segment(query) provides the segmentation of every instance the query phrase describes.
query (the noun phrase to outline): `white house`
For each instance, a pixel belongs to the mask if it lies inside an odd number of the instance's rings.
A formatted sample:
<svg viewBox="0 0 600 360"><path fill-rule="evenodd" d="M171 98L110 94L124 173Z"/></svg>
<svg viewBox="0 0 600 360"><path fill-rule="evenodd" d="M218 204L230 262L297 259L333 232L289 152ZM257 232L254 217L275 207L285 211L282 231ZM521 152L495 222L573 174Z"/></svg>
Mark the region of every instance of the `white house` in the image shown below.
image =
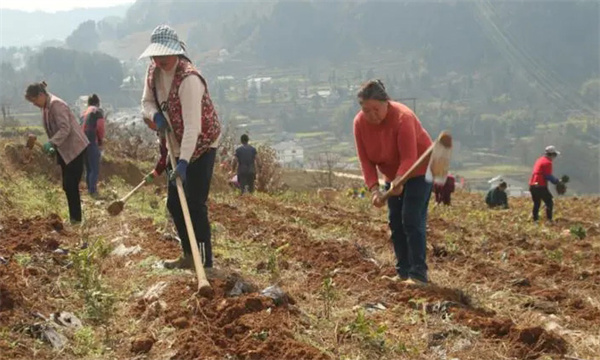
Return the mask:
<svg viewBox="0 0 600 360"><path fill-rule="evenodd" d="M219 50L219 56L218 61L221 62L222 62L228 58L229 58L230 54L227 49L223 49Z"/></svg>
<svg viewBox="0 0 600 360"><path fill-rule="evenodd" d="M122 83L120 86L121 89L126 89L135 90L141 86L141 85L138 79L135 75L129 75L123 79Z"/></svg>
<svg viewBox="0 0 600 360"><path fill-rule="evenodd" d="M251 77L247 79L247 88L249 91L253 88L255 88L256 89L259 96L262 94L263 86L271 83L272 79L272 77Z"/></svg>
<svg viewBox="0 0 600 360"><path fill-rule="evenodd" d="M300 146L294 141L285 141L277 144L272 147L276 152L278 162L285 167L303 167L304 161L304 149Z"/></svg>

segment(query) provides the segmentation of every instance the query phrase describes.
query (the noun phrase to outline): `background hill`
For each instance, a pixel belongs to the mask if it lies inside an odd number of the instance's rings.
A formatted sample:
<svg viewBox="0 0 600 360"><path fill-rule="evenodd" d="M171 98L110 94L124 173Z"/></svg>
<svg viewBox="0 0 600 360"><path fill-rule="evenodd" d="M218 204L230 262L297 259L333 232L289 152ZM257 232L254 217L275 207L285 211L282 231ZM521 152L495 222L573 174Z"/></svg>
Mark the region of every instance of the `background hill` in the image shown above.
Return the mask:
<svg viewBox="0 0 600 360"><path fill-rule="evenodd" d="M42 45L46 42L55 40L62 41L69 35L83 22L87 20L93 20L98 21L108 17L123 17L128 7L127 5L103 8L88 8L76 9L68 11L61 11L54 13L48 13L39 11L31 12L7 9L0 9L0 15L2 19L0 22L0 31L2 35L0 46L7 47L37 46Z"/></svg>
<svg viewBox="0 0 600 360"><path fill-rule="evenodd" d="M294 359L317 360L350 359L410 360L467 359L594 359L600 348L598 292L600 288L600 197L557 198L555 224L530 222L530 199L510 199L510 210L489 211L481 195L458 191L453 197L452 207L430 205L427 254L431 286L411 287L389 279L395 275L386 210L373 208L367 199L340 196L328 202L316 196L316 190L301 192L292 187L280 195L262 193L241 197L226 184L226 172L217 167L211 188L210 210L216 269L208 275L215 294L209 298L196 293L197 285L194 271L163 269L162 260L178 256L181 251L165 208L166 178L138 190L117 217L109 217L105 206L128 192L153 165L142 157L123 156L112 143L103 159L102 171L122 169L101 182L102 201L83 195L84 223L76 227L62 222L69 215L59 179L48 170L58 166L38 149L26 153L23 143L0 141L0 186L0 353L11 359L56 359L58 351L66 359L211 359ZM260 291L275 284L288 295L289 301L275 301ZM41 321L40 317L63 316L65 311L79 318L80 322ZM43 334L53 334L55 350Z"/></svg>
<svg viewBox="0 0 600 360"><path fill-rule="evenodd" d="M350 123L357 109L354 97L359 84L372 77L382 78L393 98L402 99L414 108L428 130L434 135L443 129L450 129L458 141L454 169L481 183L497 174L514 175L526 183L527 171L548 143L564 150L556 171L571 174L573 189L582 192L600 192L600 105L600 62L599 3L595 1L509 2L474 1L445 1L429 2L407 1L383 2L372 1L342 2L296 1L195 2L139 0L121 16L83 22L65 40L65 49L35 51L24 49L2 49L2 102L23 109L22 90L26 82L45 77L54 91L71 101L81 94L96 92L116 107L134 107L139 101L147 60L136 59L148 43L151 30L161 22L172 25L187 44L190 55L206 75L224 122L252 134L254 140L274 143L292 139L304 147L309 157L323 149L339 154L344 166L355 165Z"/></svg>

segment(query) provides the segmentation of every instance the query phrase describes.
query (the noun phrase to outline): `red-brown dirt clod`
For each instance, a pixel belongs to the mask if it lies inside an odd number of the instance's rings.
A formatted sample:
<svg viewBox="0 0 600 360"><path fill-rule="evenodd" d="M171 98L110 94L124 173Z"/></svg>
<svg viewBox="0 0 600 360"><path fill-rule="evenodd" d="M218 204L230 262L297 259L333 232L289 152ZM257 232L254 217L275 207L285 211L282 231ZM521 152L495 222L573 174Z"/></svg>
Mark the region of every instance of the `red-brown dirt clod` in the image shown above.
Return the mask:
<svg viewBox="0 0 600 360"><path fill-rule="evenodd" d="M209 299L213 299L215 295L215 293L214 289L210 286L203 286L198 290L198 294L201 298L202 297Z"/></svg>
<svg viewBox="0 0 600 360"><path fill-rule="evenodd" d="M538 327L532 327L514 331L511 337L515 345L513 348L513 355L520 359L536 359L543 354L552 354L563 355L567 353L568 349L568 343L561 337L553 333L548 332L542 328Z"/></svg>
<svg viewBox="0 0 600 360"><path fill-rule="evenodd" d="M131 352L137 354L144 354L150 352L155 342L156 341L152 338L148 336L136 339L132 342L131 348Z"/></svg>

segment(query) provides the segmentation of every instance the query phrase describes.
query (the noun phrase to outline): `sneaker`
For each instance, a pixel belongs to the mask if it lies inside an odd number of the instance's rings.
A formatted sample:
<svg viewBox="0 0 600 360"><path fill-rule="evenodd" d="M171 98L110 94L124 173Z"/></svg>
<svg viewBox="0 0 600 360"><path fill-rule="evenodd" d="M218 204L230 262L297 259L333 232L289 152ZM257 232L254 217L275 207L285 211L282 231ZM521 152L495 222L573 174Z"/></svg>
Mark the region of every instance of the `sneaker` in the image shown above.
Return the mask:
<svg viewBox="0 0 600 360"><path fill-rule="evenodd" d="M177 259L173 260L168 260L164 261L164 268L169 269L193 269L194 267L193 258L189 256L181 256Z"/></svg>
<svg viewBox="0 0 600 360"><path fill-rule="evenodd" d="M398 275L396 275L392 277L385 275L384 274L380 279L387 280L394 282L398 282L405 281L409 278L401 277Z"/></svg>
<svg viewBox="0 0 600 360"><path fill-rule="evenodd" d="M421 287L425 287L429 285L427 284L429 283L421 281L417 279L410 278L408 279L401 282L401 283L407 286Z"/></svg>

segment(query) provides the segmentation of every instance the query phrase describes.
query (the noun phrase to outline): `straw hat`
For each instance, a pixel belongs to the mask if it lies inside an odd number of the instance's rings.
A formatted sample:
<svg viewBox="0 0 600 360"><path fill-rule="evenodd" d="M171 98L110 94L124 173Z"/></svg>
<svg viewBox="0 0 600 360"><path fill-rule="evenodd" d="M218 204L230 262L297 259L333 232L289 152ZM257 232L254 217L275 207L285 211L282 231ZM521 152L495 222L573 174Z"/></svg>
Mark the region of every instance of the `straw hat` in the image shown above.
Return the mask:
<svg viewBox="0 0 600 360"><path fill-rule="evenodd" d="M139 58L158 56L185 55L185 46L183 42L179 40L176 31L167 25L160 25L154 29L151 35L151 43L145 50Z"/></svg>

